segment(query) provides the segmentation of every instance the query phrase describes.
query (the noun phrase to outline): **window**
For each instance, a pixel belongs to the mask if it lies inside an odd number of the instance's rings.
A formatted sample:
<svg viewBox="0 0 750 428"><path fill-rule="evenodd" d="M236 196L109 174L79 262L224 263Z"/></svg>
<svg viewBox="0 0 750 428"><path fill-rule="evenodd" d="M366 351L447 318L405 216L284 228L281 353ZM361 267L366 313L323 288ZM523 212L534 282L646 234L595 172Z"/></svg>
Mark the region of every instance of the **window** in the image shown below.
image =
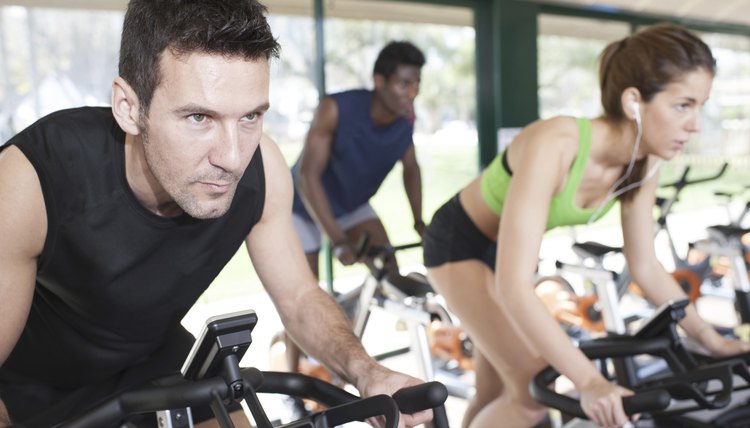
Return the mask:
<svg viewBox="0 0 750 428"><path fill-rule="evenodd" d="M2 104L0 111L0 139L3 143L16 133L44 115L60 109L83 105L105 105L109 103L112 78L116 75L120 35L123 12L61 9L28 8L13 6L0 7L0 97Z"/></svg>
<svg viewBox="0 0 750 428"><path fill-rule="evenodd" d="M699 34L711 48L717 63L717 72L709 101L704 108L702 139L689 147L689 153L716 155L722 155L728 157L746 156L750 154L750 37L713 33Z"/></svg>
<svg viewBox="0 0 750 428"><path fill-rule="evenodd" d="M538 19L539 34L538 39L538 70L540 117L547 118L557 115L568 115L588 117L594 117L602 114L598 76L598 61L600 53L609 42L629 36L629 25L624 23L583 18L552 15L540 15Z"/></svg>

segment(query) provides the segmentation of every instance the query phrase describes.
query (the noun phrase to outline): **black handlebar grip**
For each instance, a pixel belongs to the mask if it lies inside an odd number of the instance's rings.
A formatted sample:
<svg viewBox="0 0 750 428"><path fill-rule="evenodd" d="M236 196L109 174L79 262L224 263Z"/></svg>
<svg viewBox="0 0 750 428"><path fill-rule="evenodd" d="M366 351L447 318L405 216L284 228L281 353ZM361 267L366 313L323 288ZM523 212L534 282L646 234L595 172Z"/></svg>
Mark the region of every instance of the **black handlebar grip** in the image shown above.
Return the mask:
<svg viewBox="0 0 750 428"><path fill-rule="evenodd" d="M422 410L434 408L444 404L448 396L448 392L445 385L436 381L431 381L411 387L404 388L397 391L392 395L398 406L401 412L409 414L417 412Z"/></svg>
<svg viewBox="0 0 750 428"><path fill-rule="evenodd" d="M670 394L665 390L655 390L651 391L644 391L632 396L627 396L622 398L623 408L626 414L631 415L644 412L663 410L669 406L671 399Z"/></svg>

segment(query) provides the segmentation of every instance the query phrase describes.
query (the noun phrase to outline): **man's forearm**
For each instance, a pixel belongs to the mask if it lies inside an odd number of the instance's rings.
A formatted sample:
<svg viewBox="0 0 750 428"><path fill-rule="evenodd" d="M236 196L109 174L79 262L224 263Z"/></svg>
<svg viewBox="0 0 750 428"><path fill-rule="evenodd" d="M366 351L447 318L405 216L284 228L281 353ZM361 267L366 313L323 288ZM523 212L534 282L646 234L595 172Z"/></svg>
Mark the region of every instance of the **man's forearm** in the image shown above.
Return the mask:
<svg viewBox="0 0 750 428"><path fill-rule="evenodd" d="M339 228L331 208L330 202L322 184L319 179L315 179L306 177L300 187L300 195L304 205L310 215L325 235L331 240L333 244L337 244L346 240L346 235Z"/></svg>
<svg viewBox="0 0 750 428"><path fill-rule="evenodd" d="M411 168L407 171L405 168L403 175L403 181L404 187L414 218L415 222L422 221L422 192L421 173L419 168Z"/></svg>
<svg viewBox="0 0 750 428"><path fill-rule="evenodd" d="M306 296L306 309L299 312L299 316L294 324L287 327L295 340L305 352L315 358L350 383L356 386L360 376L378 363L367 354L360 341L354 334L351 325L338 304L324 290L318 289Z"/></svg>

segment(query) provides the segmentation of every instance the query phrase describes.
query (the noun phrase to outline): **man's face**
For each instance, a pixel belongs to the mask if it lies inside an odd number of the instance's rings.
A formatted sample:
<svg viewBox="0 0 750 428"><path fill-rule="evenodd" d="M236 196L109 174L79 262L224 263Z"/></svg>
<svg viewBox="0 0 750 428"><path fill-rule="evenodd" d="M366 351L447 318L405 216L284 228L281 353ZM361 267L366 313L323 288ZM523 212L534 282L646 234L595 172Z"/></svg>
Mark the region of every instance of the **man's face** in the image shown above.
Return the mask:
<svg viewBox="0 0 750 428"><path fill-rule="evenodd" d="M421 67L410 65L398 65L396 69L388 78L383 80L383 85L379 89L381 96L380 98L387 109L396 116L412 117L414 110L414 100L418 94L421 78Z"/></svg>
<svg viewBox="0 0 750 428"><path fill-rule="evenodd" d="M206 219L220 217L229 209L239 181L260 142L263 115L268 108L269 73L267 60L248 61L242 58L200 53L177 56L167 49L160 60L161 81L154 93L146 123L141 124L141 136L148 172L153 176L150 181L160 206L174 204L194 218Z"/></svg>

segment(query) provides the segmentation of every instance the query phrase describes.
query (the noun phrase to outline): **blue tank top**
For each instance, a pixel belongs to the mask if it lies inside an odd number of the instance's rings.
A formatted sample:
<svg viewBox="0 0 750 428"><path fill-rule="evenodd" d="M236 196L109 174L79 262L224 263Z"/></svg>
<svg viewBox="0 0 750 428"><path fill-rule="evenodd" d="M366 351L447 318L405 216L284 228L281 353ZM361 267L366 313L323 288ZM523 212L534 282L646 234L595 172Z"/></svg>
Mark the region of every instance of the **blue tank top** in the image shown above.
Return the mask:
<svg viewBox="0 0 750 428"><path fill-rule="evenodd" d="M406 117L399 118L387 127L379 127L373 124L370 118L370 112L373 94L368 90L358 89L330 95L338 106L338 122L332 143L330 160L322 175L323 185L336 218L352 211L369 200L376 192L397 161L401 159L412 143L413 126ZM310 218L304 207L299 195L295 189L293 211L305 217ZM300 163L299 158L292 168L293 177L296 181Z"/></svg>
<svg viewBox="0 0 750 428"><path fill-rule="evenodd" d="M58 112L41 119L8 142L20 149L33 165L40 179L48 220L47 237L38 263L35 292L28 320L16 346L0 371L0 380L6 371L56 387L74 387L105 379L138 362L158 348L238 249L262 213L265 196L265 178L260 148L256 151L238 186L229 211L220 218L199 221L186 214L173 218L159 217L141 206L126 181L124 158L124 134L114 119L109 108L82 108ZM43 357L53 352L54 358Z"/></svg>

